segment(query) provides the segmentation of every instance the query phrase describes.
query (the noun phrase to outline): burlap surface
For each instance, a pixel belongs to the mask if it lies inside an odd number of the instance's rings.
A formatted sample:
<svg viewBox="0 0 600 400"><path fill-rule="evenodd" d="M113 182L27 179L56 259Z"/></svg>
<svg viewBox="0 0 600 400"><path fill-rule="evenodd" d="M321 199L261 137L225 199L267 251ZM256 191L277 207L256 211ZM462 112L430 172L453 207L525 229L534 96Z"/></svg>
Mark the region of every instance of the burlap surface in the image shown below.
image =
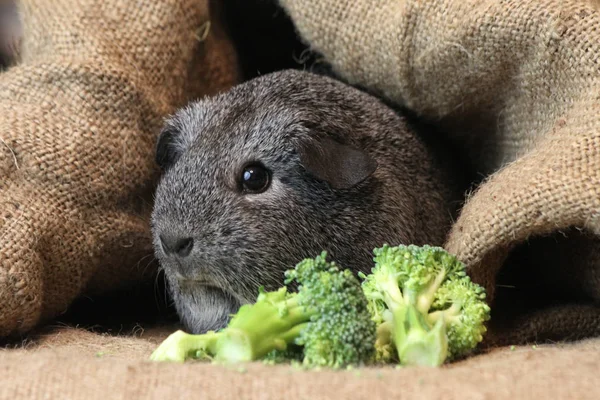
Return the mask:
<svg viewBox="0 0 600 400"><path fill-rule="evenodd" d="M149 363L146 359L168 330L137 330L135 336L123 337L106 336L63 327L27 344L25 349L0 351L0 399L100 399L248 399L274 400L287 399L439 399L450 400L511 399L597 399L600 394L599 358L600 340L583 341L573 345L504 348L438 369L403 369L385 368L335 372L328 371L304 372L286 366L268 367L258 363L238 368L195 363L183 365Z"/></svg>
<svg viewBox="0 0 600 400"><path fill-rule="evenodd" d="M583 297L588 303L600 300L600 239L595 235L600 234L600 33L600 16L596 3L573 0L443 0L439 1L393 0L280 0L306 42L332 64L335 71L348 81L368 88L412 110L441 128L462 147L469 160L485 180L469 197L449 236L446 247L466 263L473 278L487 287L491 302L497 297L497 274L505 264L511 251L531 239L554 234L554 240L548 240L522 261L514 277L536 270L536 281L529 288L547 285L572 298ZM563 312L564 323L592 334L600 334L600 313L598 308L574 307L572 312ZM543 315L534 316L539 330L556 322L556 310L548 310L546 325ZM509 277L505 284L519 290L519 281ZM573 257L566 258L556 248L556 241ZM523 338L535 336L537 331L523 330ZM561 236L569 230L567 242Z"/></svg>
<svg viewBox="0 0 600 400"><path fill-rule="evenodd" d="M235 53L220 24L215 2L196 0L135 2L126 0L59 0L55 1L25 0L21 4L25 34L21 64L0 75L0 336L26 331L39 322L63 312L74 298L82 294L109 290L154 276L148 221L152 191L158 172L154 164L154 145L164 116L191 99L227 88L237 81Z"/></svg>

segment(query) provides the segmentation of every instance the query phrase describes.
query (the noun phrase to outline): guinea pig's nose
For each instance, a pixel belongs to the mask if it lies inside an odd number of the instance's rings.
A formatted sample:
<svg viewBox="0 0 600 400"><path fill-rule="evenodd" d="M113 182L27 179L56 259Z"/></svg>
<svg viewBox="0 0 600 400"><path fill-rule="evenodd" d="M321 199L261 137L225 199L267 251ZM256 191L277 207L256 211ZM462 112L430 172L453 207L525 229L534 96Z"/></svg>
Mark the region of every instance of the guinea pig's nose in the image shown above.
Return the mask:
<svg viewBox="0 0 600 400"><path fill-rule="evenodd" d="M173 236L161 235L159 236L163 250L167 255L176 255L180 257L187 257L190 253L193 247L193 238L190 237L182 238L178 236Z"/></svg>

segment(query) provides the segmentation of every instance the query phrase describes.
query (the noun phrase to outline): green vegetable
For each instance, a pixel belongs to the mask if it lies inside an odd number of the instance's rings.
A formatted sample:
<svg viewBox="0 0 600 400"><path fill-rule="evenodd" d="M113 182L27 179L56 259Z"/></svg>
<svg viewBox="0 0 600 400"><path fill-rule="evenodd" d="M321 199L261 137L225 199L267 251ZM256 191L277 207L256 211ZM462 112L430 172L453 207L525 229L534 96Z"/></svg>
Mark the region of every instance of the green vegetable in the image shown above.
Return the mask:
<svg viewBox="0 0 600 400"><path fill-rule="evenodd" d="M226 328L218 332L211 332L201 335L191 335L179 331L170 336L151 356L152 361L182 361L197 358L229 363L245 362L262 359L279 362L288 354L294 354L294 345L302 348L302 365L309 367L326 367L337 368L369 361L373 357L376 326L369 313L368 302L356 277L348 270L342 270L333 262L326 262L327 253L323 252L319 257L304 260L286 272L286 284L297 283L299 291L291 293L284 287L270 293L261 289L255 303L243 305L233 317Z"/></svg>
<svg viewBox="0 0 600 400"><path fill-rule="evenodd" d="M274 350L269 353L262 359L265 364L275 364L295 362L302 362L303 358L303 348L292 343L284 350Z"/></svg>
<svg viewBox="0 0 600 400"><path fill-rule="evenodd" d="M361 274L363 289L368 300L373 320L378 324L375 360L383 362L399 361L401 365L439 366L447 360L464 355L477 346L486 331L485 322L489 319L490 309L486 303L484 289L470 280L465 271L465 266L453 256L439 247L404 245L393 247L385 245L374 251L375 266L369 275Z"/></svg>

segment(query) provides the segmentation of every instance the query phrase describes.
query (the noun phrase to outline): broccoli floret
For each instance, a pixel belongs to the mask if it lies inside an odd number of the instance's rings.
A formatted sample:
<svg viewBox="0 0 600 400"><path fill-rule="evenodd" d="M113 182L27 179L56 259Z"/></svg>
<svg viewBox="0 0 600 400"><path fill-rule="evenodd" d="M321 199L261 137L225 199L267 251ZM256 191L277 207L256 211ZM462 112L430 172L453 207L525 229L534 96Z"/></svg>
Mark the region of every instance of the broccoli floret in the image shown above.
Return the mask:
<svg viewBox="0 0 600 400"><path fill-rule="evenodd" d="M363 279L363 289L368 299L373 321L378 324L378 339L376 345L376 360L390 362L396 355L401 365L415 365L438 366L450 359L464 355L477 346L486 331L485 322L489 320L490 308L485 302L485 292L483 288L471 281L465 270L464 264L441 248L430 246L384 246L374 250L375 266L369 275L359 274Z"/></svg>
<svg viewBox="0 0 600 400"><path fill-rule="evenodd" d="M298 363L302 363L303 357L303 351L302 347L295 344L291 342L285 350L274 350L267 354L262 360L266 364Z"/></svg>
<svg viewBox="0 0 600 400"><path fill-rule="evenodd" d="M305 260L286 273L288 283L294 280L300 284L298 293L299 303L309 310L314 310L309 323L301 332L295 342L304 348L303 364L307 366L321 366L337 368L367 361L373 356L376 328L370 317L368 302L356 277L349 269L341 271L334 262L329 263L325 260L326 252L319 257Z"/></svg>
<svg viewBox="0 0 600 400"><path fill-rule="evenodd" d="M302 364L308 367L322 366L336 368L368 361L373 357L376 325L371 319L366 298L357 278L348 270L340 270L335 263L326 261L327 252L323 252L319 257L302 261L293 269L286 272L286 284L297 283L298 291L290 294L285 287L271 293L261 290L255 303L242 306L223 330L202 335L190 335L179 331L169 337L150 357L154 360L184 361L193 358L206 358L219 362L245 362L262 359L280 361L287 352L294 352L295 345L302 348Z"/></svg>

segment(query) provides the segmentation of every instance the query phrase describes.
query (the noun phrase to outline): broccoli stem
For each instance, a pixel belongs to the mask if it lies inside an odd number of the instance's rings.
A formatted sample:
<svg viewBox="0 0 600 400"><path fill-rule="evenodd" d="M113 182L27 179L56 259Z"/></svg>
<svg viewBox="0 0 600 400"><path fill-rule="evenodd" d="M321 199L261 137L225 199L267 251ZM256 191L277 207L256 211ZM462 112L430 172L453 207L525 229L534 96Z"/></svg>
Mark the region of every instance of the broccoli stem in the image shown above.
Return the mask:
<svg viewBox="0 0 600 400"><path fill-rule="evenodd" d="M405 299L398 285L397 279L391 276L384 282L380 282L380 291L383 295L383 300L386 304L393 314L394 309L404 303Z"/></svg>
<svg viewBox="0 0 600 400"><path fill-rule="evenodd" d="M377 326L376 330L375 353L375 361L380 362L388 362L393 359L395 359L394 353L394 349L392 339L392 326L390 321L385 321Z"/></svg>
<svg viewBox="0 0 600 400"><path fill-rule="evenodd" d="M433 312L428 314L428 319L431 324L435 324L439 320L443 318L446 323L449 324L456 323L460 321L461 311L461 307L458 303L454 303L447 309Z"/></svg>
<svg viewBox="0 0 600 400"><path fill-rule="evenodd" d="M211 358L211 355L215 354L216 346L221 333L210 332L200 335L192 335L179 330L172 334L155 350L151 356L151 360L158 361L185 362L185 360L193 358Z"/></svg>
<svg viewBox="0 0 600 400"><path fill-rule="evenodd" d="M270 302L258 302L253 305L251 312L241 313L231 321L230 325L223 331L216 345L216 361L228 363L247 362L261 358L274 350L283 350L298 337L300 333L306 326L314 312L299 305L295 296L286 300L281 312Z"/></svg>
<svg viewBox="0 0 600 400"><path fill-rule="evenodd" d="M402 365L421 366L438 366L442 364L447 356L447 349L448 345L445 329L444 319L440 318L432 328L426 320L424 315L413 304L402 304L393 311L393 327L392 332L399 359Z"/></svg>
<svg viewBox="0 0 600 400"><path fill-rule="evenodd" d="M447 337L445 329L445 315L434 315L435 321L429 322L428 313L436 292L445 278L444 270L431 282L427 289L421 292L415 292L405 288L401 290L395 278L391 276L386 281L379 283L383 299L391 313L390 325L377 332L384 335L385 330L390 329L393 341L401 364L419 366L439 366L444 362L447 356ZM378 348L384 348L381 341ZM378 337L379 341L384 337Z"/></svg>
<svg viewBox="0 0 600 400"><path fill-rule="evenodd" d="M306 322L293 327L284 333L279 333L263 331L254 331L250 332L238 329L226 329L217 344L216 361L229 363L248 362L262 358L274 350L286 350L288 345L294 341L295 339L306 326Z"/></svg>
<svg viewBox="0 0 600 400"><path fill-rule="evenodd" d="M316 311L299 305L296 295L285 298L285 289L280 291L264 295L261 299L252 305L242 306L225 330L198 335L188 334L182 331L177 331L166 339L152 355L151 359L157 361L166 361L183 362L188 359L207 359L227 363L248 362L262 358L274 350L286 350L288 345L294 342Z"/></svg>
<svg viewBox="0 0 600 400"><path fill-rule="evenodd" d="M418 294L416 302L417 309L423 314L427 314L435 298L435 293L440 287L446 277L446 271L442 270L424 291Z"/></svg>
<svg viewBox="0 0 600 400"><path fill-rule="evenodd" d="M376 330L376 345L380 345L382 346L391 343L392 327L390 321L385 321L378 326Z"/></svg>

